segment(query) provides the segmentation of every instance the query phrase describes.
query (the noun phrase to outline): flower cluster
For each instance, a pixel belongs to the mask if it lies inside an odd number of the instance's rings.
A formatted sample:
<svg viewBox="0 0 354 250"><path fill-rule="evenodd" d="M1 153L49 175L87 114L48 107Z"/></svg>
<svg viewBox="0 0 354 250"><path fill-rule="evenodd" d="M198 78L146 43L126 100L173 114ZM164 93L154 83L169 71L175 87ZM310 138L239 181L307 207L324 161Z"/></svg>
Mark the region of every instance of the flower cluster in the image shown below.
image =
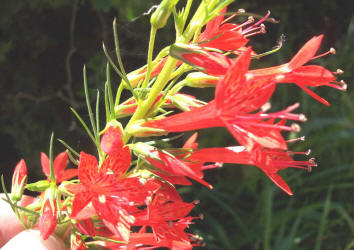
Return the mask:
<svg viewBox="0 0 354 250"><path fill-rule="evenodd" d="M269 20L269 12L258 22L251 16L241 24L231 23L232 19L245 11L239 10L225 20L227 6L232 0L220 0L202 1L195 13L189 18L192 1L188 1L184 9L177 13L176 6L178 0L172 1L163 0L151 17L151 31L147 65L126 75L120 56L115 21L114 31L118 65L116 65L104 46L107 59L107 81L105 85L105 99L106 124L101 131L98 113L94 118L87 89L86 72L84 68L84 84L92 130L73 109L97 148L97 156L83 152L79 153L61 141L68 148L53 160L52 138L49 156L41 154L42 169L47 179L34 183L27 184L27 168L23 159L19 162L14 171L11 194L8 199L26 227L38 227L44 240L54 233L59 234L72 249L85 249L92 244L113 249L148 249L160 247L175 249L189 249L201 244L200 237L187 231L188 226L201 217L189 215L197 201L183 201L175 186L192 185L193 180L212 189L211 184L204 180L203 171L229 163L258 166L279 188L291 196L293 192L277 171L291 167L310 170L317 165L313 158L299 161L293 159L293 154L308 156L311 152L293 152L288 149L288 143L303 140L302 137L290 140L285 139L282 131L299 132L299 125L287 121L306 122L305 114L293 113L301 104L295 103L279 111L267 112L271 108L269 103L278 83L294 83L319 102L329 106L327 101L312 91L310 87L326 86L340 90L346 90L345 82L335 80L340 71L332 72L318 65L305 65L310 61L333 52L333 48L323 55L316 55L324 35L315 36L306 43L288 63L268 68L250 69L251 60L261 58L264 54L257 54L248 44L250 37L265 32L265 22ZM212 148L198 148L197 133L193 134L180 149L163 146L171 139L164 137L171 132L193 131L212 127L225 127L235 140L235 146ZM175 14L176 42L164 49L153 59L153 51L156 32L164 27L171 13ZM185 86L196 88L210 87L215 89L214 97L209 103L182 92ZM36 201L25 208L16 205L25 189L41 192ZM123 79L114 98L110 80L110 67ZM124 126L116 119L129 116L131 120ZM130 91L131 97L121 102L122 91ZM67 169L68 159L77 167ZM96 111L99 111L99 97L98 93Z"/></svg>

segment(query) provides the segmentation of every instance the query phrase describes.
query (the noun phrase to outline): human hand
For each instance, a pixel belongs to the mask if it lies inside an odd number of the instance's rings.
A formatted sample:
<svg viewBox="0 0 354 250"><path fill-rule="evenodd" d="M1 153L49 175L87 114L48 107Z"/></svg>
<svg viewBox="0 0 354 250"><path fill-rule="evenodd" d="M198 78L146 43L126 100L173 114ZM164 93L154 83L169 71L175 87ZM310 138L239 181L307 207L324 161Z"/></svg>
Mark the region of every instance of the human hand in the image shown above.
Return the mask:
<svg viewBox="0 0 354 250"><path fill-rule="evenodd" d="M29 230L25 230L15 214L12 210L9 204L2 199L4 195L0 193L0 245L1 249L6 250L11 250L26 249L28 248L37 250L64 250L66 249L65 245L61 239L54 235L51 235L47 240L43 240L40 234L39 230L33 229ZM25 206L33 202L35 198L28 196L23 196L23 197L19 204L21 206Z"/></svg>

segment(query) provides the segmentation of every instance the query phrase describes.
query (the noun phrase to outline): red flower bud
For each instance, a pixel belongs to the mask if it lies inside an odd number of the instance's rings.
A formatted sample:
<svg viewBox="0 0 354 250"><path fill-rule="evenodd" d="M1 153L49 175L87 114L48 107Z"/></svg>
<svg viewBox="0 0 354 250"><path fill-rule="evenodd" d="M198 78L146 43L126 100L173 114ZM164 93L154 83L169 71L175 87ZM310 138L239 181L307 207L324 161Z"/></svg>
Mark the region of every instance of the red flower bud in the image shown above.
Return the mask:
<svg viewBox="0 0 354 250"><path fill-rule="evenodd" d="M27 178L27 169L25 161L22 159L21 159L16 166L14 172L12 179L11 198L14 201L18 201L21 199L23 192L25 184L26 186Z"/></svg>

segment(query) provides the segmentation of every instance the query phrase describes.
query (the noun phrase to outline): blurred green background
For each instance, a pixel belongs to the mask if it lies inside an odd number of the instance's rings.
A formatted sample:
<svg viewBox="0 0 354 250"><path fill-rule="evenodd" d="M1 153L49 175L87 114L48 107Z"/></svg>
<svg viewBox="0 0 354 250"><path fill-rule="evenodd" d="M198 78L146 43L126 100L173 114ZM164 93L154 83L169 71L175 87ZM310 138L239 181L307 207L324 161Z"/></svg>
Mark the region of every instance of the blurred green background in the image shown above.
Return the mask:
<svg viewBox="0 0 354 250"><path fill-rule="evenodd" d="M243 8L250 12L264 15L268 9L280 23L267 25L268 34L255 37L250 44L259 52L266 51L275 45L281 34L286 35L286 42L280 52L262 59L262 66L269 66L287 62L302 45L314 35L326 34L320 50L324 52L331 47L337 48L337 55L328 56L315 62L334 71L339 67L346 72L340 78L348 83L348 91L344 93L328 88L320 88L315 90L332 104L330 108L325 107L291 85L279 85L272 102L275 111L299 100L302 104L298 111L307 115L309 121L302 125L302 130L299 135L305 135L307 139L304 143L297 143L291 146L292 151L303 151L310 148L319 165L311 174L293 168L280 172L296 194L290 198L279 189L256 167L225 166L208 172L205 177L214 187L213 191L196 184L192 188L186 187L179 189L187 201L200 200L200 204L194 211L194 215L203 214L204 218L191 227L191 232L199 234L203 237L207 249L259 249L270 250L305 249L354 249L354 101L352 88L354 63L354 5L349 0L282 0L258 0L250 1L240 0L232 5L234 9ZM105 58L100 46L103 40L112 51L113 41L111 25L113 18L117 17L123 59L127 69L132 70L145 64L149 30L149 17L142 14L159 1L131 0L44 0L19 1L1 0L0 21L0 168L9 186L13 169L20 158L25 158L30 172L29 182L43 178L40 168L40 152L48 152L50 132L54 131L56 138L62 138L76 149L94 152L93 147L85 133L68 108L75 107L87 120L82 83L82 65L87 64L90 90L95 93L96 89L103 90ZM201 132L199 139L201 147L232 145L235 141L222 129L209 129ZM173 41L172 23L158 34L157 50ZM55 153L62 152L65 148L56 142Z"/></svg>

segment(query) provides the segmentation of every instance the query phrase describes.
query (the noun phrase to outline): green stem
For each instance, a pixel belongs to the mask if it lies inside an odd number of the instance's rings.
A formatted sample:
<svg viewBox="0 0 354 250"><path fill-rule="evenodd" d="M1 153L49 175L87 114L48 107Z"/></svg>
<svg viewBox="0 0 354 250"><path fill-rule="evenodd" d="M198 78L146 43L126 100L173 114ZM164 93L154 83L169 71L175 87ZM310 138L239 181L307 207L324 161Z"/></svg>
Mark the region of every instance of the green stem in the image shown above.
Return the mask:
<svg viewBox="0 0 354 250"><path fill-rule="evenodd" d="M54 170L53 159L53 145L54 133L51 134L50 142L49 155L50 171L50 175L51 183L56 183Z"/></svg>
<svg viewBox="0 0 354 250"><path fill-rule="evenodd" d="M157 29L153 26L151 26L150 36L148 52L147 65L147 69L144 81L142 85L142 88L146 88L149 82L152 70L152 61L154 46Z"/></svg>
<svg viewBox="0 0 354 250"><path fill-rule="evenodd" d="M124 83L122 82L119 86L117 92L115 100L115 104L114 105L115 107L119 105L122 92L124 89Z"/></svg>
<svg viewBox="0 0 354 250"><path fill-rule="evenodd" d="M178 60L171 57L169 57L166 62L166 63L149 93L148 98L140 104L138 102L138 107L136 111L128 123L126 127L127 128L135 121L144 118L147 113L152 105L167 83L170 79L170 76L174 69L176 65ZM126 133L124 139L125 143L127 143L131 136L130 134Z"/></svg>

